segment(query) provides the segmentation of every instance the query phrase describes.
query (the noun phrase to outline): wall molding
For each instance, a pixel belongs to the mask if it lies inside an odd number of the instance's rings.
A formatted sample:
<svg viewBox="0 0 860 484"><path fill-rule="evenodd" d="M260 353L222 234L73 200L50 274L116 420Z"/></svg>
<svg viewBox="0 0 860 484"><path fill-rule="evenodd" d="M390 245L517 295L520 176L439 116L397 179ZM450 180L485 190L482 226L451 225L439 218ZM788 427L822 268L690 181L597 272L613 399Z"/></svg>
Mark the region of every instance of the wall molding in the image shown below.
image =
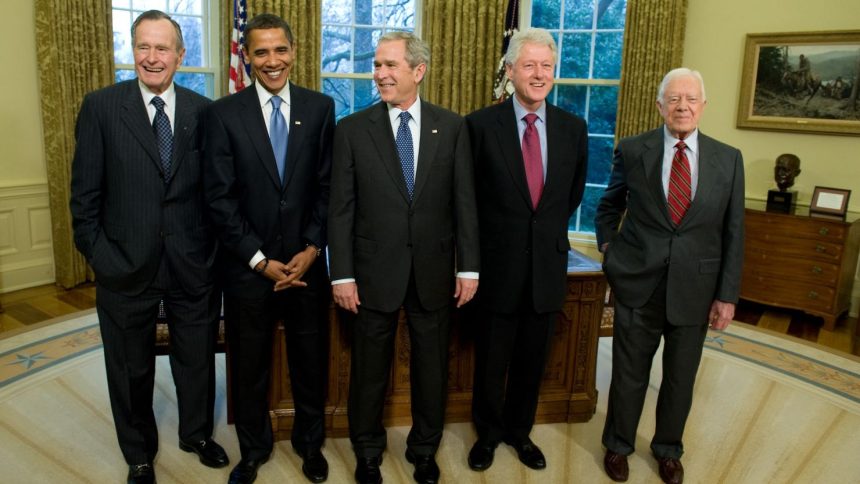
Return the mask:
<svg viewBox="0 0 860 484"><path fill-rule="evenodd" d="M29 184L0 187L0 294L26 288L55 282L51 223L48 188L47 183Z"/></svg>

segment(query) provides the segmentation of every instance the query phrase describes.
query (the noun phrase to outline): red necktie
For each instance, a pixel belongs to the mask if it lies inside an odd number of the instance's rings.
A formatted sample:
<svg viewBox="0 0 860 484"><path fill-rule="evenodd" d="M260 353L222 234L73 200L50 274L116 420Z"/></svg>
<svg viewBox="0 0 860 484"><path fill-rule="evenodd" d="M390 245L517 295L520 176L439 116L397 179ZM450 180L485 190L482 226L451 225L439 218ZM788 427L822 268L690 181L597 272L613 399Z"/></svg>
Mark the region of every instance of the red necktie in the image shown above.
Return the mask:
<svg viewBox="0 0 860 484"><path fill-rule="evenodd" d="M672 163L671 172L669 179L668 196L668 204L671 217L674 224L679 225L691 203L691 174L689 162L685 152L686 145L683 141L679 141L675 146L676 150Z"/></svg>
<svg viewBox="0 0 860 484"><path fill-rule="evenodd" d="M521 147L525 169L527 182L534 209L538 205L544 185L540 142L538 132L534 124L538 117L535 113L530 113L523 117L527 125L524 133Z"/></svg>

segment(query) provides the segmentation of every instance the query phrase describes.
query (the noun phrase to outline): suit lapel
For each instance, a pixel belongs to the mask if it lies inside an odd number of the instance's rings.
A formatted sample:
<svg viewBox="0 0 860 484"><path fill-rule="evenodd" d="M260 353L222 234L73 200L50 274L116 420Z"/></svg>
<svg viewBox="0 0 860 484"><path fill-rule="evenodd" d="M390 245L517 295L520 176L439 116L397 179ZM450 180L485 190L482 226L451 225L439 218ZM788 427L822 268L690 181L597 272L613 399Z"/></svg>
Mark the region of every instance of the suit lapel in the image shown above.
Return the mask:
<svg viewBox="0 0 860 484"><path fill-rule="evenodd" d="M561 170L565 158L563 138L564 132L561 121L556 118L556 112L553 105L546 103L546 112L547 160L546 174L543 192L537 208L539 210L544 203L544 200L548 199L558 189L557 184L562 182L562 177L558 175ZM569 156L574 155L571 152Z"/></svg>
<svg viewBox="0 0 860 484"><path fill-rule="evenodd" d="M264 169L269 175L271 180L279 191L281 190L281 181L278 174L276 162L269 138L255 86L251 85L236 95L241 96L241 108L239 114L246 131Z"/></svg>
<svg viewBox="0 0 860 484"><path fill-rule="evenodd" d="M523 201L531 210L533 207L526 177L516 118L513 108L512 99L508 99L499 111L497 120L498 126L496 130L497 141L501 147L501 151L504 155L506 167Z"/></svg>
<svg viewBox="0 0 860 484"><path fill-rule="evenodd" d="M283 187L288 186L295 169L302 146L305 141L307 131L303 126L303 115L310 111L305 108L307 101L306 96L291 83L290 88L290 119L288 123L288 137L287 158L284 177Z"/></svg>
<svg viewBox="0 0 860 484"><path fill-rule="evenodd" d="M699 131L698 140L699 147L698 162L698 176L696 188L696 194L687 212L681 222L681 226L687 221L695 217L701 210L713 190L714 182L720 175L720 171L716 151L710 139L703 135ZM703 183L703 181L709 181L709 183Z"/></svg>
<svg viewBox="0 0 860 484"><path fill-rule="evenodd" d="M179 168L185 157L185 155L188 151L190 141L197 128L197 116L193 114L194 112L190 96L181 88L176 86L176 99L173 152L172 159L173 160L171 169L173 174L178 173ZM170 181L175 177L171 176Z"/></svg>
<svg viewBox="0 0 860 484"><path fill-rule="evenodd" d="M123 98L122 107L123 111L121 118L132 134L139 142L160 173L162 169L161 163L157 148L157 143L154 131L149 119L137 81L129 81L126 85L127 92L122 94Z"/></svg>
<svg viewBox="0 0 860 484"><path fill-rule="evenodd" d="M420 143L418 152L417 175L413 195L413 201L418 199L433 167L434 162L436 158L436 152L438 147L439 133L443 127L438 125L438 116L434 106L421 100L421 112Z"/></svg>
<svg viewBox="0 0 860 484"><path fill-rule="evenodd" d="M368 133L376 148L383 166L400 192L406 202L409 203L409 197L397 151L386 104L380 101L369 114L370 125L368 127Z"/></svg>
<svg viewBox="0 0 860 484"><path fill-rule="evenodd" d="M654 207L657 207L662 216L664 221L671 226L672 222L662 181L663 145L663 127L651 132L645 141L645 149L642 155L643 166L649 190L654 201Z"/></svg>

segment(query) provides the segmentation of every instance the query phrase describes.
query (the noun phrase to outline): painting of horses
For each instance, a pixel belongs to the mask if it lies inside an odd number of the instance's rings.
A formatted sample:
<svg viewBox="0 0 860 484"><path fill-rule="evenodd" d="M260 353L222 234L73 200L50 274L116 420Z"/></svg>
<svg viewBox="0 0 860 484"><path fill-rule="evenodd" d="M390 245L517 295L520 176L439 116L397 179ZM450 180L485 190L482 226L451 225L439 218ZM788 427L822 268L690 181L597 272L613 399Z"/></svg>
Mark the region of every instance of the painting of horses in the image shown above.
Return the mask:
<svg viewBox="0 0 860 484"><path fill-rule="evenodd" d="M820 32L764 34L748 34L738 113L738 128L744 128L854 135L860 134L860 102L857 97L860 86L860 30Z"/></svg>

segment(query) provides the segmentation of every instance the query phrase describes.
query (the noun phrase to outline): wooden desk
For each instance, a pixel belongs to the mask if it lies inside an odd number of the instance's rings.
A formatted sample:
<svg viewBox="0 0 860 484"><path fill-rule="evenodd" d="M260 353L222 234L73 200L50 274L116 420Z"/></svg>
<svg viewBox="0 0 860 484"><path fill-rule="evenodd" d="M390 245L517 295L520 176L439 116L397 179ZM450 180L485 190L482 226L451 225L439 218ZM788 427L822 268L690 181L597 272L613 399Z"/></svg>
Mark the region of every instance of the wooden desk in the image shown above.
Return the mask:
<svg viewBox="0 0 860 484"><path fill-rule="evenodd" d="M808 211L800 208L793 214L766 212L763 204L747 203L745 224L745 256L741 286L741 298L765 304L800 310L823 318L825 330L833 330L837 319L849 309L852 289L860 242L860 220L853 216L847 220L835 220L808 216Z"/></svg>
<svg viewBox="0 0 860 484"><path fill-rule="evenodd" d="M596 366L598 332L606 291L606 282L598 263L572 250L569 255L568 294L557 324L543 382L536 419L537 423L562 422L586 422L593 416L597 405ZM470 422L473 372L474 325L468 323L475 318L473 307L467 306L453 313L450 353L448 396L446 422ZM348 315L331 308L329 312L330 347L326 410L327 436L342 437L348 435L347 406L350 365L350 337ZM402 312L395 342L394 359L384 415L385 426L410 425L409 338ZM289 439L294 412L291 396L283 328L279 325L274 338L272 380L270 398L271 417L277 440Z"/></svg>

